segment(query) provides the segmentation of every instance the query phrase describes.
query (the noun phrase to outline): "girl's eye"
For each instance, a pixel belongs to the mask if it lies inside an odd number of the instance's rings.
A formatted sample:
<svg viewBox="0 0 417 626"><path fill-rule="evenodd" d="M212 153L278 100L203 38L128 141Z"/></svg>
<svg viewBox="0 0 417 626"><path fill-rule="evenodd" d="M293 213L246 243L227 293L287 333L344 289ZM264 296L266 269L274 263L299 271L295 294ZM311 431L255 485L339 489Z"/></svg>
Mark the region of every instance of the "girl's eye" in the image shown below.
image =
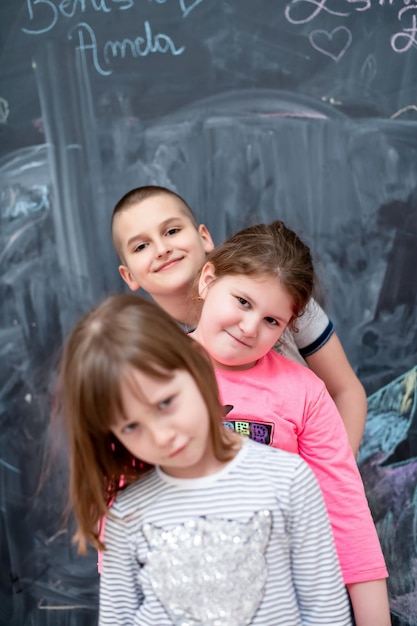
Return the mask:
<svg viewBox="0 0 417 626"><path fill-rule="evenodd" d="M249 302L244 298L238 296L237 299L240 305L241 305L246 308L249 308L250 306Z"/></svg>
<svg viewBox="0 0 417 626"><path fill-rule="evenodd" d="M132 423L123 427L122 432L124 434L129 434L138 429L139 425L136 423Z"/></svg>
<svg viewBox="0 0 417 626"><path fill-rule="evenodd" d="M279 325L277 320L271 317L266 317L264 318L267 323L271 325Z"/></svg>
<svg viewBox="0 0 417 626"><path fill-rule="evenodd" d="M180 228L176 227L174 228L172 228L167 231L166 235L168 235L168 236L177 234L180 230Z"/></svg>
<svg viewBox="0 0 417 626"><path fill-rule="evenodd" d="M172 403L172 402L174 398L175 397L171 396L158 403L158 409L163 410L167 409Z"/></svg>
<svg viewBox="0 0 417 626"><path fill-rule="evenodd" d="M148 244L146 243L141 243L134 248L134 252L139 252L146 248Z"/></svg>

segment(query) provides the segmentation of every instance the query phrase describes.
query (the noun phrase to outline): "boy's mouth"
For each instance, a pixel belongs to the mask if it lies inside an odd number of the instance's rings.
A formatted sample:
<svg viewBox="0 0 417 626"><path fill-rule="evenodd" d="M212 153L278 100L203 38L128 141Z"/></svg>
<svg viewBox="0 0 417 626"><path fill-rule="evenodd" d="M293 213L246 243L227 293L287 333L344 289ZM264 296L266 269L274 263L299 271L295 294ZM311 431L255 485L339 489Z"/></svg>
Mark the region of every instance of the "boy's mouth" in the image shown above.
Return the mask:
<svg viewBox="0 0 417 626"><path fill-rule="evenodd" d="M154 272L157 273L164 270L169 269L175 265L179 262L185 257L182 256L177 258L171 259L162 264L155 269Z"/></svg>

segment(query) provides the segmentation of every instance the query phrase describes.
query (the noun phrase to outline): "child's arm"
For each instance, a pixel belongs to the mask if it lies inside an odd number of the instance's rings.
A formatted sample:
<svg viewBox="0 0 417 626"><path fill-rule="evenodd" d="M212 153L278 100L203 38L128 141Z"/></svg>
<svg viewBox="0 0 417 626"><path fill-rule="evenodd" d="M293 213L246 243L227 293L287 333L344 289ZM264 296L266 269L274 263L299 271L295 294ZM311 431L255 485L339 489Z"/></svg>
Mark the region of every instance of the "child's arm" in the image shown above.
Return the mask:
<svg viewBox="0 0 417 626"><path fill-rule="evenodd" d="M323 626L327 624L333 626L351 626L351 617L346 588L343 582L332 533L320 488L311 470L306 464L302 463L295 474L291 491L289 532L290 536L293 579L302 623L311 626Z"/></svg>
<svg viewBox="0 0 417 626"><path fill-rule="evenodd" d="M130 626L135 623L135 616L142 602L143 595L137 581L138 564L133 557L132 550L128 540L128 531L126 525L122 520L109 515L106 519L105 534L104 540L107 550L102 553L102 566L100 580L99 607L99 626Z"/></svg>
<svg viewBox="0 0 417 626"><path fill-rule="evenodd" d="M322 379L336 405L344 423L352 450L356 457L364 431L367 412L367 400L364 388L351 367L340 341L334 332L326 343L312 355L306 357L306 361L309 367L318 377Z"/></svg>
<svg viewBox="0 0 417 626"><path fill-rule="evenodd" d="M367 626L379 623L383 624L389 623L389 611L382 597L380 604L371 604L362 589L369 587L383 588L381 581L388 575L375 527L369 509L361 477L348 442L346 433L335 406L325 388L319 381L310 379L314 386L319 385L321 391L315 391L312 386L306 395L311 399L306 403L304 421L298 439L300 456L305 459L313 470L321 488L334 535L336 547L345 583L354 592L355 610L359 616L363 610L366 615ZM379 622L381 615L385 618Z"/></svg>
<svg viewBox="0 0 417 626"><path fill-rule="evenodd" d="M349 592L355 617L356 626L391 626L391 622L387 587L385 579L348 585Z"/></svg>
<svg viewBox="0 0 417 626"><path fill-rule="evenodd" d="M340 341L334 331L333 325L325 312L315 300L311 299L301 317L297 319L296 323L298 331L292 334L294 343L310 369L324 382L343 419L353 453L357 454L365 426L367 411L367 402L365 390L356 375L351 366Z"/></svg>

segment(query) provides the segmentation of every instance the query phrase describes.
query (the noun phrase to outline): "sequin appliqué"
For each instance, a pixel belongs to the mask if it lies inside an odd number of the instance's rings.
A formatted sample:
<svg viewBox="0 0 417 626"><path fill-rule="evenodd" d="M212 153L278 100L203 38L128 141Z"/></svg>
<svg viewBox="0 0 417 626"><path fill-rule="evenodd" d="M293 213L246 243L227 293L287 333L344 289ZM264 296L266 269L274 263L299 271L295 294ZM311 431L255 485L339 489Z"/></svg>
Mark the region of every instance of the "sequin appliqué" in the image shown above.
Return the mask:
<svg viewBox="0 0 417 626"><path fill-rule="evenodd" d="M270 537L272 520L270 511L258 511L246 522L200 518L190 520L169 530L165 530L151 524L144 524L143 531L150 547L145 568L155 593L176 626L245 626L250 623L261 601L267 574L267 569L264 553Z"/></svg>

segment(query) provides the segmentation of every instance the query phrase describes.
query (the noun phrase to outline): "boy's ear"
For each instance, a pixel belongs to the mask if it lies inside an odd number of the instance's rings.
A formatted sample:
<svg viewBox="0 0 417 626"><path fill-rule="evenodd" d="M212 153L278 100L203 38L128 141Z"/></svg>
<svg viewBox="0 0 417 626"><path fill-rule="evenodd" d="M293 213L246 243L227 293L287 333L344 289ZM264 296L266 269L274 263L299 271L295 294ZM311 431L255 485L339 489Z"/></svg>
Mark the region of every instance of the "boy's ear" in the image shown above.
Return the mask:
<svg viewBox="0 0 417 626"><path fill-rule="evenodd" d="M209 284L214 281L216 277L213 264L208 261L202 268L199 280L198 289L199 294L200 298L204 300L206 295Z"/></svg>
<svg viewBox="0 0 417 626"><path fill-rule="evenodd" d="M204 224L200 224L198 228L198 232L201 239L203 243L204 251L207 253L211 252L214 248L214 243L212 239L211 235L207 228Z"/></svg>
<svg viewBox="0 0 417 626"><path fill-rule="evenodd" d="M129 287L131 291L135 291L139 289L140 287L139 283L135 280L128 268L124 265L120 265L118 268L120 274L122 278Z"/></svg>

